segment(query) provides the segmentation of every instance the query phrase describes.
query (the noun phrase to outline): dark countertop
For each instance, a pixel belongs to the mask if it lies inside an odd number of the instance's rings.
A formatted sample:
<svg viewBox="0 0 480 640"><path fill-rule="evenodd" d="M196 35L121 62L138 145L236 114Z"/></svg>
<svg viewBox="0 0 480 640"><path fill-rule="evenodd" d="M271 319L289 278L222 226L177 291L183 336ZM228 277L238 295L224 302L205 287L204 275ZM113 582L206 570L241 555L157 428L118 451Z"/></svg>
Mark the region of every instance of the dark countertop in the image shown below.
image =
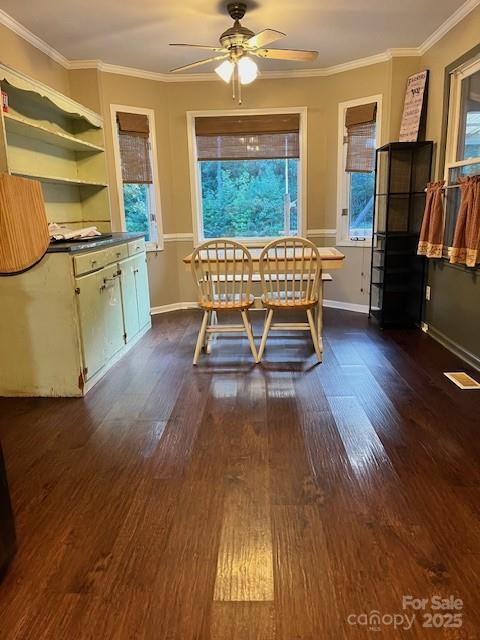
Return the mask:
<svg viewBox="0 0 480 640"><path fill-rule="evenodd" d="M99 236L95 239L84 241L73 241L57 242L51 243L46 253L61 253L65 252L70 253L75 253L101 249L131 241L139 238L143 238L145 234L141 233L125 232L111 233L112 237L106 238Z"/></svg>

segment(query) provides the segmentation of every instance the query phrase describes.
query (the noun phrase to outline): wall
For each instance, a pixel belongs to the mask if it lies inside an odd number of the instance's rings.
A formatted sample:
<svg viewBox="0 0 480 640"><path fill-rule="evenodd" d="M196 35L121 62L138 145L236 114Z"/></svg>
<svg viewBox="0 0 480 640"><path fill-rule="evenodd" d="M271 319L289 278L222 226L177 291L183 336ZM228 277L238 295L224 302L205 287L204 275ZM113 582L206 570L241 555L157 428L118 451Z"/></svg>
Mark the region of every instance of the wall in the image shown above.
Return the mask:
<svg viewBox="0 0 480 640"><path fill-rule="evenodd" d="M118 104L152 108L155 112L163 225L167 238L164 251L148 254L152 306L159 306L196 299L189 274L183 267L180 259L193 249L193 241L188 238L169 240L167 235L192 234L189 164L185 115L187 110L226 109L233 108L229 88L219 81L207 82L166 83L101 72L95 69L66 71L63 67L4 27L0 25L0 60L44 82L104 115L113 229L120 229L120 215L113 154L112 128L110 122L110 104ZM336 225L337 114L339 102L375 94L384 94L383 142L390 138L393 125L390 116L391 93L403 91L410 59L402 59L370 66L328 77L296 79L260 80L249 86L245 94L245 108L308 106L308 190L306 200L308 229L334 229ZM326 297L363 306L368 303L368 276L369 250L347 247L343 251L347 256L345 268L335 273L334 282L328 285ZM311 238L319 244L330 245L335 244L335 236Z"/></svg>
<svg viewBox="0 0 480 640"><path fill-rule="evenodd" d="M155 113L164 233L168 234L164 251L148 255L152 305L157 306L192 300L194 296L189 275L183 268L181 259L193 246L191 239L168 239L168 235L191 234L192 227L185 111L233 108L228 88L220 82L165 83L100 72L94 69L67 71L60 65L0 24L0 60L45 83L104 114L113 226L120 229L120 216L112 149L112 132L110 124L110 103L153 108ZM422 57L394 58L390 61L327 77L272 80L260 79L245 91L245 108L308 106L308 159L307 228L312 229L336 228L336 189L337 111L339 102L379 93L383 94L382 142L398 139L406 77L422 68L430 68L430 82L427 137L437 142L436 175L440 178L444 170L439 166L438 146L441 140L445 67L477 45L480 39L480 6L447 34ZM480 349L476 328L479 324L478 285L476 275L468 270L444 264L429 268L429 282L432 288L432 299L426 308L426 319L434 332L450 341L460 349L479 355ZM369 251L356 248L343 248L347 257L345 269L335 273L334 283L328 285L326 296L334 300L365 305L368 300L368 265ZM320 244L334 244L335 237L313 238Z"/></svg>
<svg viewBox="0 0 480 640"><path fill-rule="evenodd" d="M186 111L234 109L229 87L218 81L165 83L100 72L99 88L101 104L106 122L106 137L112 205L112 216L115 228L119 228L120 216L112 150L112 129L110 125L110 104L118 104L152 108L155 112L163 224L165 234L191 234L193 230L186 117ZM384 95L384 113L389 113L392 66L390 61L332 76L299 79L259 80L246 89L244 99L244 108L260 108L308 106L308 149L307 229L336 229L337 118L339 102L376 94ZM188 239L166 241L164 251L148 255L152 303L153 307L196 300L190 274L182 267L181 258L193 249L193 241ZM348 247L345 269L337 272L326 293L328 298L364 305L368 303L368 282L369 250ZM95 81L91 73L73 71L70 77L75 98L92 106L96 99L91 90ZM335 236L311 238L323 245L335 245ZM390 134L390 122L388 116L383 123L382 139L386 141Z"/></svg>
<svg viewBox="0 0 480 640"><path fill-rule="evenodd" d="M425 319L429 326L432 334L458 353L476 367L480 368L480 280L478 270L450 265L444 261L429 261L428 282L431 288L431 301L426 303ZM442 138L442 129L445 80L445 68L469 51L480 44L480 6L473 11L422 57L421 66L430 70L429 106L427 124L427 137L437 143L435 174L438 179L443 178L443 168L440 164L439 144Z"/></svg>
<svg viewBox="0 0 480 640"><path fill-rule="evenodd" d="M382 142L398 140L406 80L409 75L424 68L430 69L430 81L427 138L436 141L436 176L441 177L443 170L440 166L438 149L442 134L444 79L445 67L479 43L480 25L480 8L477 8L437 43L423 56L393 58L391 61L327 77L273 80L259 79L245 91L245 108L308 106L308 156L307 229L332 229L336 227L337 119L339 102L375 94L383 94ZM233 108L228 88L219 82L164 83L102 73L71 72L71 86L74 97L96 109L100 105L108 121L111 103L153 108L155 112L164 231L167 235L192 234L189 165L185 111ZM435 335L464 355L480 353L477 327L480 323L477 278L471 271L442 264L429 269L429 281L433 297L426 307L426 319ZM152 306L161 306L196 299L189 273L184 270L180 259L194 247L190 239L167 240L164 251L148 256ZM347 247L342 249L347 256L344 270L334 273L334 280L326 290L326 298L358 305L367 305L368 298L369 250ZM108 153L114 227L119 228L120 220L112 153ZM335 237L312 238L319 244L334 244ZM112 149L111 129L107 121L106 131L107 149Z"/></svg>
<svg viewBox="0 0 480 640"><path fill-rule="evenodd" d="M65 68L37 49L3 25L0 25L0 61L5 64L22 72L37 80L42 82L65 94L69 95L70 90L69 83L69 73Z"/></svg>

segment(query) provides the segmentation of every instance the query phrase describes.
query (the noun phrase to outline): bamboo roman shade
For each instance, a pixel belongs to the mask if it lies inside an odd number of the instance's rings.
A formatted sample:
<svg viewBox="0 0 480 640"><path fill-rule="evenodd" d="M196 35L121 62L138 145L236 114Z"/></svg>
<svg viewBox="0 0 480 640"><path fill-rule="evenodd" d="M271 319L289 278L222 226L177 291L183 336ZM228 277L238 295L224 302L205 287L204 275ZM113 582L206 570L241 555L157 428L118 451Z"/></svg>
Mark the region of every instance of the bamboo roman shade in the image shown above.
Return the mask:
<svg viewBox="0 0 480 640"><path fill-rule="evenodd" d="M351 107L346 110L345 123L347 131L347 149L346 172L374 172L375 157L376 121L377 103L368 104Z"/></svg>
<svg viewBox="0 0 480 640"><path fill-rule="evenodd" d="M117 119L119 134L119 142L122 171L122 178L124 183L147 184L152 184L152 174L150 158L149 127L148 117L146 115L117 112Z"/></svg>
<svg viewBox="0 0 480 640"><path fill-rule="evenodd" d="M199 161L266 159L276 159L299 158L299 131L300 119L299 114L270 114L272 115L200 117L195 119L195 128L197 147L197 157Z"/></svg>

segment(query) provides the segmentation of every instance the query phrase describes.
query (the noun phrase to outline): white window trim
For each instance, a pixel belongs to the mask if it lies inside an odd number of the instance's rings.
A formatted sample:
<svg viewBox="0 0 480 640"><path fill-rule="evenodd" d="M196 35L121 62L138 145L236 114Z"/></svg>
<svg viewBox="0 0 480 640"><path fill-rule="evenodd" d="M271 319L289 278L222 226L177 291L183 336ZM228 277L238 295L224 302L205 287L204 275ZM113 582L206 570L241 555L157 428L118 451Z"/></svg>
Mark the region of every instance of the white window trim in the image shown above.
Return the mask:
<svg viewBox="0 0 480 640"><path fill-rule="evenodd" d="M200 117L227 116L250 115L293 114L299 114L300 118L299 144L300 148L299 168L298 201L297 209L298 215L298 235L305 236L306 230L307 210L306 206L307 198L307 107L295 107L291 108L245 109L190 111L186 112L187 120L187 129L190 172L191 203L194 240L194 245L197 246L205 241L203 234L201 209L202 205L200 177L198 169L195 129L195 118ZM240 238L235 239L252 247L261 246L273 238Z"/></svg>
<svg viewBox="0 0 480 640"><path fill-rule="evenodd" d="M461 105L461 86L464 79L480 71L480 55L476 57L452 72L450 93L448 123L444 173L444 177L448 185L449 173L451 169L480 163L480 158L471 158L467 160L457 161L456 159L460 127Z"/></svg>
<svg viewBox="0 0 480 640"><path fill-rule="evenodd" d="M123 112L135 114L146 115L149 122L149 126L151 149L151 156L155 219L157 231L157 241L146 242L147 251L156 251L164 249L164 239L161 206L159 178L158 170L156 138L155 117L154 110L145 108L134 107L125 105L110 104L114 156L118 199L122 231L127 231L126 227L121 162L120 149L118 135L117 112Z"/></svg>
<svg viewBox="0 0 480 640"><path fill-rule="evenodd" d="M337 163L337 233L336 242L337 246L350 246L359 248L364 247L371 247L372 243L372 238L357 241L349 239L349 216L342 215L343 209L348 209L349 199L349 183L347 175L345 171L345 160L346 146L344 143L344 136L346 135L345 120L345 115L348 108L370 103L377 102L376 139L376 148L381 147L382 123L382 108L383 94L375 95L339 103L338 116L338 140Z"/></svg>

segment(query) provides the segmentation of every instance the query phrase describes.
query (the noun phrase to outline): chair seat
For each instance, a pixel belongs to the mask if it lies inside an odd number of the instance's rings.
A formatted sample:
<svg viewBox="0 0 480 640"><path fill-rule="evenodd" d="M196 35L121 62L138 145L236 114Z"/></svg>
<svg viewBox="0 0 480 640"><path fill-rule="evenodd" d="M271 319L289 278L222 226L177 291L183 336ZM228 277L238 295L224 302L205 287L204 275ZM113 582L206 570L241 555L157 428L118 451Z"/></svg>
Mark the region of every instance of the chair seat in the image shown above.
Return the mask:
<svg viewBox="0 0 480 640"><path fill-rule="evenodd" d="M205 310L244 310L253 306L255 300L253 295L239 294L216 294L212 300L204 301L200 300L199 303L200 307Z"/></svg>
<svg viewBox="0 0 480 640"><path fill-rule="evenodd" d="M312 299L307 299L302 296L301 292L294 292L290 291L286 292L282 291L280 292L276 292L265 294L260 298L264 307L271 309L291 309L304 310L314 308L318 303L318 298Z"/></svg>

